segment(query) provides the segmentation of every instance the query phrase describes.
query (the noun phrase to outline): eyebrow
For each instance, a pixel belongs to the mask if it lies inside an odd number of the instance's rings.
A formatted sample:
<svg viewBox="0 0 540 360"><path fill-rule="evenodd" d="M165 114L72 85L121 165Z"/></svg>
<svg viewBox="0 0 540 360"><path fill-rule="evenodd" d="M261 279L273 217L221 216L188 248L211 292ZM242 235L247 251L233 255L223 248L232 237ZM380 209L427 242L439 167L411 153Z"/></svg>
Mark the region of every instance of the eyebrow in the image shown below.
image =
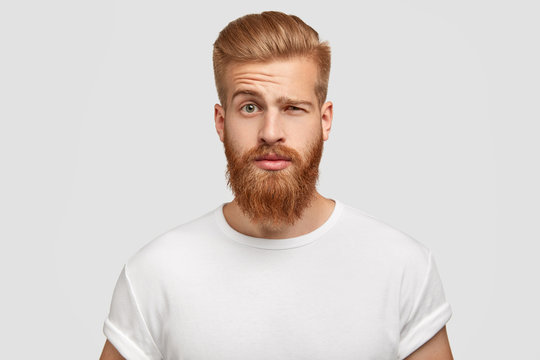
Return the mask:
<svg viewBox="0 0 540 360"><path fill-rule="evenodd" d="M308 100L296 99L291 98L284 96L282 96L277 99L278 104L284 105L285 104L292 105L290 106L302 105L310 107L314 106L312 102ZM262 98L262 96L259 92L251 90L243 89L244 90L240 89L236 91L235 91L232 96L231 101L232 102L236 96L243 95L249 95L257 97Z"/></svg>
<svg viewBox="0 0 540 360"><path fill-rule="evenodd" d="M308 106L309 107L313 107L313 103L310 101L306 100L289 98L290 97L280 96L277 101L278 103L283 105L285 104L293 106L300 105Z"/></svg>
<svg viewBox="0 0 540 360"><path fill-rule="evenodd" d="M257 97L262 97L260 93L256 91L248 90L243 89L245 90L240 89L240 90L235 91L232 96L231 101L232 102L236 96L243 95L249 95Z"/></svg>

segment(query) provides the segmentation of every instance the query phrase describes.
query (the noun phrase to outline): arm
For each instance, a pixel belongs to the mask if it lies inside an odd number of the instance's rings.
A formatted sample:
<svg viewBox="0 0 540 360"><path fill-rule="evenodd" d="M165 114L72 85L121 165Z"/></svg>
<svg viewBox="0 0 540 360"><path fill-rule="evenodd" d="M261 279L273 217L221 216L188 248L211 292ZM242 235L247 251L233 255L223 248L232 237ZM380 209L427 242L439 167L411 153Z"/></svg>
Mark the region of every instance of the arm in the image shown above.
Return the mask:
<svg viewBox="0 0 540 360"><path fill-rule="evenodd" d="M404 360L454 360L452 355L446 330L446 326L445 326L428 341L415 351Z"/></svg>
<svg viewBox="0 0 540 360"><path fill-rule="evenodd" d="M110 340L106 340L102 353L99 360L126 360L116 349L109 341Z"/></svg>

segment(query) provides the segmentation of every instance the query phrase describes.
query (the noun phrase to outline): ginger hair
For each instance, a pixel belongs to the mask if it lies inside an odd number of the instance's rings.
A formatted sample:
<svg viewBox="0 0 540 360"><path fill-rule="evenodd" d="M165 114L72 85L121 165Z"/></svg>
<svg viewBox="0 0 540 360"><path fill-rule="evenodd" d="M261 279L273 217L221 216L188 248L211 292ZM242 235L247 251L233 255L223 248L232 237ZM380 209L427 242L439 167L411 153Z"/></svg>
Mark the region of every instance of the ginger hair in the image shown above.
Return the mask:
<svg viewBox="0 0 540 360"><path fill-rule="evenodd" d="M263 62L286 59L296 57L305 57L314 61L318 67L318 76L315 87L315 91L320 107L326 101L331 61L331 51L328 42L321 42L316 31L296 16L274 11L267 11L259 14L249 14L232 21L221 31L213 46L213 64L216 87L220 102L225 108L227 99L227 91L224 79L227 66L234 63Z"/></svg>

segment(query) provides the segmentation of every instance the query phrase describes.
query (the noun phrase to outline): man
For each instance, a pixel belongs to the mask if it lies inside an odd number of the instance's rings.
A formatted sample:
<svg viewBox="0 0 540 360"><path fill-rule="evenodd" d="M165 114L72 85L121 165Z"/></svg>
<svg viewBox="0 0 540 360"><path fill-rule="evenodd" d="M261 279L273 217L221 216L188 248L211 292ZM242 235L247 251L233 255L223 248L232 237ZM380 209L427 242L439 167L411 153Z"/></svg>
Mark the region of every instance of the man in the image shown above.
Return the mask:
<svg viewBox="0 0 540 360"><path fill-rule="evenodd" d="M323 144L329 137L334 106L326 98L330 66L330 49L327 43L321 43L316 32L297 17L277 12L266 12L240 17L222 30L214 45L214 70L220 105L215 105L215 127L225 148L228 182L235 199L198 218L164 233L139 250L125 265L115 287L110 312L103 329L107 339L101 359L184 359L225 360L284 359L337 360L380 359L447 360L452 358L445 326L451 315L431 252L418 241L374 218L337 200L327 199L317 192L316 185Z"/></svg>

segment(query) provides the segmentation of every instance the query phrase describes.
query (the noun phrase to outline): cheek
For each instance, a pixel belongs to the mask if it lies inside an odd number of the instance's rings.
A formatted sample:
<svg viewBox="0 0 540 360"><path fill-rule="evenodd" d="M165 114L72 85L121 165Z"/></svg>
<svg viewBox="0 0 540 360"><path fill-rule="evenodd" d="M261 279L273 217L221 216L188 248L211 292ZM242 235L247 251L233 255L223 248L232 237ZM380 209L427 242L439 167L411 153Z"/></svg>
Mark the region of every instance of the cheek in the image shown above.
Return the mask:
<svg viewBox="0 0 540 360"><path fill-rule="evenodd" d="M240 156L251 149L256 146L256 142L252 140L250 135L249 137L249 132L242 128L236 128L230 125L224 125L224 142L229 148L235 152L235 155Z"/></svg>
<svg viewBox="0 0 540 360"><path fill-rule="evenodd" d="M224 136L234 143L235 147L240 148L248 148L257 145L257 130L255 126L246 126L246 124L241 126L237 122L233 121L225 121L224 128Z"/></svg>
<svg viewBox="0 0 540 360"><path fill-rule="evenodd" d="M320 143L324 142L323 132L322 127L317 127L319 128L314 129L308 134L301 139L301 143L298 143L298 149L300 149L305 161L310 156L313 151L320 146Z"/></svg>
<svg viewBox="0 0 540 360"><path fill-rule="evenodd" d="M303 126L299 127L296 129L291 129L289 138L291 143L295 143L297 147L302 149L306 149L321 137L323 132L322 127L320 123L313 123L309 127Z"/></svg>

